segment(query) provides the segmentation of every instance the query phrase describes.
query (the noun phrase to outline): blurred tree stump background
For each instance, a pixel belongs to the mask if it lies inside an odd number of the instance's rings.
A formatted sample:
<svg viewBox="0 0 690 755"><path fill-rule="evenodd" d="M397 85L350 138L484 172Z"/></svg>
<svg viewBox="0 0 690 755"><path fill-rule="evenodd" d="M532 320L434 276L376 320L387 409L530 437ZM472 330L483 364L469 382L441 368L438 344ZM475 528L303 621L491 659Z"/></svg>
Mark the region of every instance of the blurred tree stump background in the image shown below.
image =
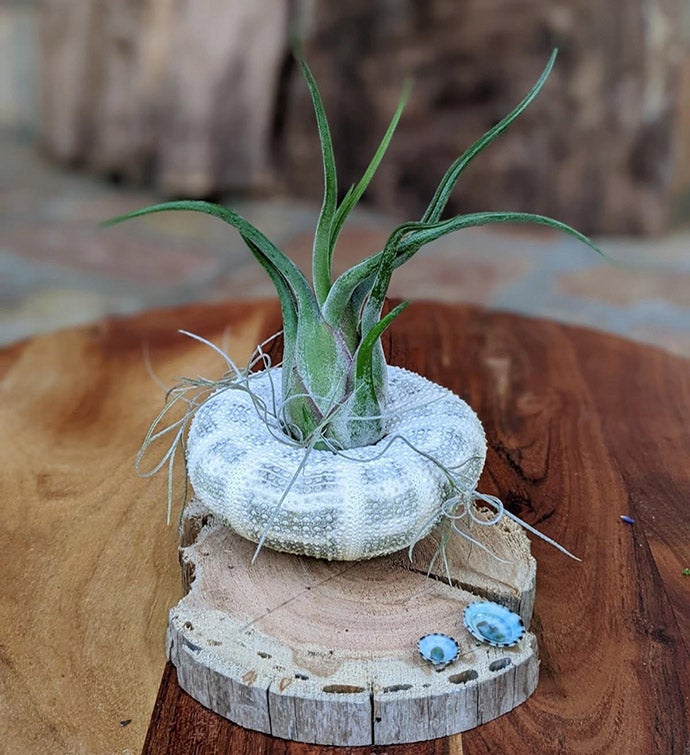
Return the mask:
<svg viewBox="0 0 690 755"><path fill-rule="evenodd" d="M314 198L320 197L322 181L315 127L307 92L290 57L287 40L290 15L296 17L304 38L305 52L323 92L332 128L342 189L358 179L391 117L405 76L414 76L415 88L392 148L367 196L378 208L412 217L420 214L449 163L524 96L544 66L553 47L560 50L555 70L543 93L518 122L467 171L449 210L512 209L550 214L590 233L659 233L690 209L690 7L685 0L497 0L489 5L482 0L351 0L347 2L264 0L99 0L42 0L43 144L57 160L125 180L153 185L165 195L207 197L229 192L255 193L278 189Z"/></svg>
<svg viewBox="0 0 690 755"><path fill-rule="evenodd" d="M119 179L154 185L167 195L206 196L224 191L252 191L265 186L270 178L269 149L278 79L286 48L287 4L281 0L195 0L191 2L167 0L44 0L41 15L43 143L52 155L64 163L88 168Z"/></svg>

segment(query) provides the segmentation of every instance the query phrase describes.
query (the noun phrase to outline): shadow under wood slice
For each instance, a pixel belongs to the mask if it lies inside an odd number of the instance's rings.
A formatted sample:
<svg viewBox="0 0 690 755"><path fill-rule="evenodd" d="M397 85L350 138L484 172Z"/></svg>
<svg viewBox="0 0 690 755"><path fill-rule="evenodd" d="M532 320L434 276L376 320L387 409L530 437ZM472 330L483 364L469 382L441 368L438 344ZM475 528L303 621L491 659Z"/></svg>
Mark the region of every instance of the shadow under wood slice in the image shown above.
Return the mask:
<svg viewBox="0 0 690 755"><path fill-rule="evenodd" d="M464 555L449 547L452 584L431 577L401 553L364 562L329 562L263 550L254 565L250 564L255 546L214 521L213 517L193 500L183 517L181 560L187 595L171 610L168 631L169 657L177 669L179 685L205 706L244 727L294 741L348 746L421 741L463 732L508 711L525 700L536 688L538 673L536 639L528 632L514 648L496 648L476 642L463 627L462 612L466 605L490 593L506 605L532 612L535 570L527 539L509 527L504 536L514 564L500 579L492 573L482 585L480 562L464 572L454 572ZM415 645L420 636L437 631L454 637L459 644L459 659L439 672L420 658ZM432 544L421 543L418 558L425 558Z"/></svg>

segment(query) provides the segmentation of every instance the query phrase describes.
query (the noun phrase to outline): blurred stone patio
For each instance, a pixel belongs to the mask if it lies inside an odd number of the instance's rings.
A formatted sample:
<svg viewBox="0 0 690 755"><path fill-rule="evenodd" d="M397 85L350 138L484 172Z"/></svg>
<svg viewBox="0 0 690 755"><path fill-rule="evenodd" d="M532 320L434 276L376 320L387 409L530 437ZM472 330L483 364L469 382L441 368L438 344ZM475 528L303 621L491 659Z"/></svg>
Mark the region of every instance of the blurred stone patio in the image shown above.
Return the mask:
<svg viewBox="0 0 690 755"><path fill-rule="evenodd" d="M7 344L36 334L101 318L187 302L274 296L272 285L233 230L212 218L186 213L164 213L109 229L98 228L101 220L159 200L155 195L53 167L38 154L30 140L7 128L0 135L0 343ZM523 226L462 231L428 246L394 276L391 296L473 303L595 328L659 346L690 357L690 227L660 239L604 238L597 242L618 264L605 261L573 239L545 230ZM282 198L231 201L227 200L308 271L312 236L319 205ZM344 230L336 254L336 272L378 249L399 220L363 209L355 212Z"/></svg>

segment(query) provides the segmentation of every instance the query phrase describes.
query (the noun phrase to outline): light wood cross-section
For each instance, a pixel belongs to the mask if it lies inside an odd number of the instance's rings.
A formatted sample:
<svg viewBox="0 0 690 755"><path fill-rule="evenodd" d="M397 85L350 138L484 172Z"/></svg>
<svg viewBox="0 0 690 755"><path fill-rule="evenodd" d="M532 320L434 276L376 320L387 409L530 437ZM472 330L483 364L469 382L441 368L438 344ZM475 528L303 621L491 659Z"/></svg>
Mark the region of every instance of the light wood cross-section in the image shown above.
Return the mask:
<svg viewBox="0 0 690 755"><path fill-rule="evenodd" d="M167 647L181 686L205 706L247 728L286 739L330 745L396 744L444 737L473 728L513 709L535 691L538 675L536 638L528 632L514 648L493 647L479 642L463 627L463 608L479 599L492 598L515 609L529 626L534 599L535 567L528 541L515 523L504 520L494 527L475 526L471 535L503 561L456 535L447 543L447 575L440 557L427 577L437 543L431 536L415 547L411 563L407 551L360 562L331 562L263 550L251 565L255 546L216 521L208 510L193 500L183 519L183 582L190 593L171 611ZM442 670L436 670L419 656L416 647L419 637L432 633L444 633L459 642L459 659Z"/></svg>

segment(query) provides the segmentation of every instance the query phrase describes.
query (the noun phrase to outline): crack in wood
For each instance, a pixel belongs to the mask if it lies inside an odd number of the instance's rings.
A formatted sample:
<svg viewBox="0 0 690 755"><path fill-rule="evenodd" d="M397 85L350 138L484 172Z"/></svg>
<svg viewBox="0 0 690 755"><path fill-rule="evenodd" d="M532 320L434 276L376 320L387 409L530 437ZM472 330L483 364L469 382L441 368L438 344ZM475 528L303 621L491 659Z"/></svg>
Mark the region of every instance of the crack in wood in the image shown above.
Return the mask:
<svg viewBox="0 0 690 755"><path fill-rule="evenodd" d="M306 593L317 590L326 584L342 576L358 565L358 561L353 563L344 568L340 571L327 577L313 585L306 586L303 590L287 599L278 605L266 611L260 615L252 619L241 626L239 631L243 632L262 620L282 609L286 606L303 597Z"/></svg>
<svg viewBox="0 0 690 755"><path fill-rule="evenodd" d="M273 730L272 715L270 697L271 689L274 683L275 682L271 681L266 688L266 705L268 725L268 733L273 736Z"/></svg>
<svg viewBox="0 0 690 755"><path fill-rule="evenodd" d="M479 587L452 577L450 579L446 576L414 567L410 566L409 571L422 575L429 579L445 584L453 588L464 591L482 598L488 599L493 595L493 591L488 590L483 590Z"/></svg>
<svg viewBox="0 0 690 755"><path fill-rule="evenodd" d="M370 704L370 711L371 731L370 742L372 745L376 744L376 704L374 698L374 694L373 685L371 685L369 698Z"/></svg>

